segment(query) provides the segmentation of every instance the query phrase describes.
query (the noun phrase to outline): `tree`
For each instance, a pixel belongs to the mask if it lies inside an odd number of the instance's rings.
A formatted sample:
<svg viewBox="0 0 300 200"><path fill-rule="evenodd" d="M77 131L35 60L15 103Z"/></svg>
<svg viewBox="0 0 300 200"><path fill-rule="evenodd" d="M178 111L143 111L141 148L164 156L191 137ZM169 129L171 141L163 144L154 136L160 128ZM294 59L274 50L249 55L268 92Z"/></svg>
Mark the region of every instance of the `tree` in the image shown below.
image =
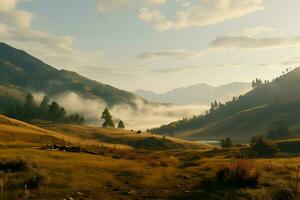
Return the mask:
<svg viewBox="0 0 300 200"><path fill-rule="evenodd" d="M251 138L250 145L253 146L258 142L264 139L263 138L262 136L254 136Z"/></svg>
<svg viewBox="0 0 300 200"><path fill-rule="evenodd" d="M49 119L53 121L58 121L60 117L60 111L61 113L60 107L58 103L54 101L55 102L52 102L49 108L48 115L49 113Z"/></svg>
<svg viewBox="0 0 300 200"><path fill-rule="evenodd" d="M124 123L121 119L118 124L118 128L122 129L126 128L125 127Z"/></svg>
<svg viewBox="0 0 300 200"><path fill-rule="evenodd" d="M50 104L49 106L50 99L48 98L50 97L44 96L42 102L40 104L39 109L39 113L41 117L46 117L48 113L49 108Z"/></svg>
<svg viewBox="0 0 300 200"><path fill-rule="evenodd" d="M262 138L258 139L254 144L253 143L252 150L257 153L258 156L273 156L277 151L278 153L278 148L275 143L268 142L261 137Z"/></svg>
<svg viewBox="0 0 300 200"><path fill-rule="evenodd" d="M267 134L267 138L272 139L282 139L291 137L292 135L287 125L283 122L278 122L276 126L275 127L271 127L268 133Z"/></svg>
<svg viewBox="0 0 300 200"><path fill-rule="evenodd" d="M24 115L25 119L32 119L35 117L36 111L35 113L36 109L36 104L32 95L30 94L29 93L26 97L24 107Z"/></svg>
<svg viewBox="0 0 300 200"><path fill-rule="evenodd" d="M101 119L104 121L102 125L102 127L107 128L113 128L115 127L114 123L112 119L112 116L109 111L108 108L107 109L106 107L102 113Z"/></svg>
<svg viewBox="0 0 300 200"><path fill-rule="evenodd" d="M221 147L224 148L231 148L233 145L233 143L229 137L225 138L227 139L222 139L221 142Z"/></svg>

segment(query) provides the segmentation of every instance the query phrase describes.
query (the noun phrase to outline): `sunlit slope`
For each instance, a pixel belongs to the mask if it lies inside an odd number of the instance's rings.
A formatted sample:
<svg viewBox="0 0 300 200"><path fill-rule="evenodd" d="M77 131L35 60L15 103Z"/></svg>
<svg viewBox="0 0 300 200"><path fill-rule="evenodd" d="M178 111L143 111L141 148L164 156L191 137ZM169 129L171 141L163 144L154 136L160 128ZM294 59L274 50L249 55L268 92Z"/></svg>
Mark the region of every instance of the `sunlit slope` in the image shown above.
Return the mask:
<svg viewBox="0 0 300 200"><path fill-rule="evenodd" d="M76 137L85 140L89 139L91 140L95 140L107 143L116 144L122 144L130 146L136 149L155 150L181 149L184 148L206 148L206 146L197 143L179 139L169 137L165 137L156 135L152 135L148 133L138 133L134 131L130 131L121 129L107 129L94 127L74 125L60 125L52 126L49 124L38 124L43 128L62 133L67 136Z"/></svg>
<svg viewBox="0 0 300 200"><path fill-rule="evenodd" d="M95 145L95 144L99 145L103 145L109 147L113 147L113 145L105 143L98 143L94 140L85 139L81 139L74 136L70 136L54 131L48 130L35 126L25 123L21 121L6 117L7 116L0 115L0 142L3 146L8 145L13 145L17 144L18 145L39 146L47 144L59 144L80 145L84 146ZM129 146L119 144L119 148L129 148Z"/></svg>

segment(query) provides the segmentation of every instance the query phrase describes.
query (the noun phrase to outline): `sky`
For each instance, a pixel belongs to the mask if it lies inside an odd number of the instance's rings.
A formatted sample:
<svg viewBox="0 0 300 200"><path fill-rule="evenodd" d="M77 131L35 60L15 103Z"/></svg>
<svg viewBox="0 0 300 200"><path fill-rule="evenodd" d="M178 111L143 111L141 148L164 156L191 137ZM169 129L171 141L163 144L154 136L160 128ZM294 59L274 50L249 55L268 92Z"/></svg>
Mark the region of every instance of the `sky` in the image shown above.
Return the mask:
<svg viewBox="0 0 300 200"><path fill-rule="evenodd" d="M256 78L271 79L279 75L288 67L294 68L300 65L300 0L147 0L0 0L0 40L13 46L22 49L59 69L65 69L77 72L89 78L129 91L143 89L162 92L181 87L202 83L213 85L220 85L236 81L249 82Z"/></svg>

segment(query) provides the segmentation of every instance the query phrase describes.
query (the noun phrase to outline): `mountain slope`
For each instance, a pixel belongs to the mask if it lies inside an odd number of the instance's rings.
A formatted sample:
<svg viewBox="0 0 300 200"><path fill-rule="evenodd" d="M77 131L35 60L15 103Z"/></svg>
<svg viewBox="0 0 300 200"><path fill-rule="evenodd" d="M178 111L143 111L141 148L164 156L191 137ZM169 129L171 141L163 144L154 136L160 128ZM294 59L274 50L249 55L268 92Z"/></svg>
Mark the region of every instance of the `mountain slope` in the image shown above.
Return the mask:
<svg viewBox="0 0 300 200"><path fill-rule="evenodd" d="M165 93L160 94L149 91L143 90L138 90L134 92L136 94L150 101L160 102L164 103L183 104L202 104L209 105L213 101L217 100L218 101L226 101L230 100L234 96L238 96L243 94L247 92L251 89L251 84L245 83L235 82L237 83L232 83L216 87L210 86L206 84L200 84L182 88L175 89Z"/></svg>
<svg viewBox="0 0 300 200"><path fill-rule="evenodd" d="M298 120L300 103L300 67L276 79L270 83L260 85L240 98L234 100L222 105L219 105L217 109L213 110L204 116L199 116L192 119L179 121L151 130L153 132L163 134L171 133L179 137L193 139L214 139L218 140L222 138L230 136L234 139L241 140L249 140L252 136L260 134L266 134L272 125L283 121L296 132L299 130L300 124L300 120Z"/></svg>
<svg viewBox="0 0 300 200"><path fill-rule="evenodd" d="M44 63L40 60L32 56L21 50L16 49L4 43L0 43L0 84L5 87L16 88L26 93L37 92L42 92L50 96L52 96L71 91L83 96L91 98L100 98L106 102L110 106L122 103L134 106L134 100L138 97L133 94L89 79L81 76L74 72L63 70L58 70Z"/></svg>

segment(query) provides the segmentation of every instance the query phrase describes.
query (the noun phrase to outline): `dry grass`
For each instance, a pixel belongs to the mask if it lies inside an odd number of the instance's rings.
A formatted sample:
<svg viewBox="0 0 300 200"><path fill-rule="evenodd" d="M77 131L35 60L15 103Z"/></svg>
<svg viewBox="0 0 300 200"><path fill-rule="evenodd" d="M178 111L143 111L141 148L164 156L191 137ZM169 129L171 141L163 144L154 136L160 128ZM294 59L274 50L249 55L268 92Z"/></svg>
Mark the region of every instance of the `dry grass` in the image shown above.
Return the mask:
<svg viewBox="0 0 300 200"><path fill-rule="evenodd" d="M62 199L70 197L74 199L187 199L231 199L249 199L268 200L289 191L294 195L299 191L299 157L248 159L260 174L257 187L253 188L247 186L239 187L222 183L212 185L208 180L215 180L216 173L225 166L231 166L230 169L245 171L248 177L250 168L246 165L234 164L240 148L224 150L220 149L210 150L209 148L196 150L187 148L164 151L139 151L127 148L119 148L114 144L109 144L111 148L104 148L98 145L87 144L95 139L91 138L95 132L99 134L110 135L117 138L140 138L154 137L145 133L136 135L130 132L113 129L109 130L78 126L74 127L56 126L51 131L0 116L0 161L4 162L5 169L15 166L31 163L25 170L3 170L0 174L0 190L3 194L0 199ZM59 142L66 142L67 138L71 137L76 145L79 136L80 144L94 151L99 152L99 155L92 155L85 153L73 153L57 151L43 151L32 147L52 142L53 136ZM13 158L21 158L16 162L9 162ZM38 139L43 136L43 142ZM10 185L12 189L5 189ZM68 130L62 131L63 127Z"/></svg>

